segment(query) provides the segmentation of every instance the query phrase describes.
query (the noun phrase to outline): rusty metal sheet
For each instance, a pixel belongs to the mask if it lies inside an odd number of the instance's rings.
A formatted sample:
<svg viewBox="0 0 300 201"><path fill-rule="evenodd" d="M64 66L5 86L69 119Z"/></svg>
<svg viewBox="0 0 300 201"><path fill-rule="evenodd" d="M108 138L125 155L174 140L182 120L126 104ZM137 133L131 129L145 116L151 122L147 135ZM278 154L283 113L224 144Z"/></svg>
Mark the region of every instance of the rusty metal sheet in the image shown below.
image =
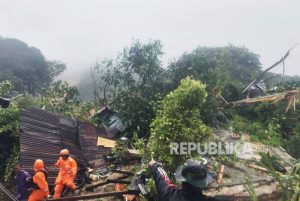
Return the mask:
<svg viewBox="0 0 300 201"><path fill-rule="evenodd" d="M78 120L63 116L47 111L40 109L29 109L21 112L20 119L20 158L24 169L31 170L36 159L42 159L49 173L49 184L53 185L58 172L53 166L58 159L60 150L66 148L70 150L71 155L77 162L79 169L87 167L87 166L94 167L99 165L103 159L103 154L109 153L110 149L97 146L97 136L106 137L106 133L104 129L99 129L90 124L78 121Z"/></svg>

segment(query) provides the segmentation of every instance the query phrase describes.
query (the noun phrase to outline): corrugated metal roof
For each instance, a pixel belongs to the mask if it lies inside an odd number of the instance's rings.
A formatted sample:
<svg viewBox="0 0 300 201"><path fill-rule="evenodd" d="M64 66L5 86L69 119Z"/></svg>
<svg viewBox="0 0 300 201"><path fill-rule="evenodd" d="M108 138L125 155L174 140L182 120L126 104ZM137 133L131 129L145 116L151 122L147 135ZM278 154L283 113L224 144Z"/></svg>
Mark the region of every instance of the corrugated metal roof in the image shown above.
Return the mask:
<svg viewBox="0 0 300 201"><path fill-rule="evenodd" d="M112 137L113 138L120 132L124 131L127 127L118 116L118 112L114 110L107 107L105 107L98 111L99 112L95 115L101 120L103 126L104 126L108 136Z"/></svg>
<svg viewBox="0 0 300 201"><path fill-rule="evenodd" d="M100 166L103 162L103 154L110 152L110 149L102 147L97 147L97 136L106 137L106 132L87 123L81 122L71 118L61 116L57 114L40 109L30 109L21 112L20 119L20 127L21 131L20 142L21 163L23 164L23 169L31 170L34 162L38 158L43 160L47 169L49 172L49 183L53 185L58 172L54 169L53 165L58 159L58 155L61 149L66 148L70 150L71 155L77 162L80 169L87 166L91 167Z"/></svg>
<svg viewBox="0 0 300 201"><path fill-rule="evenodd" d="M82 153L84 157L87 161L88 162L88 166L93 168L101 166L105 164L104 160L103 155L106 154L110 153L111 149L101 146L97 146L97 141L99 136L102 137L108 138L106 133L104 129L99 129L89 124L84 122L80 122L79 126L80 144Z"/></svg>

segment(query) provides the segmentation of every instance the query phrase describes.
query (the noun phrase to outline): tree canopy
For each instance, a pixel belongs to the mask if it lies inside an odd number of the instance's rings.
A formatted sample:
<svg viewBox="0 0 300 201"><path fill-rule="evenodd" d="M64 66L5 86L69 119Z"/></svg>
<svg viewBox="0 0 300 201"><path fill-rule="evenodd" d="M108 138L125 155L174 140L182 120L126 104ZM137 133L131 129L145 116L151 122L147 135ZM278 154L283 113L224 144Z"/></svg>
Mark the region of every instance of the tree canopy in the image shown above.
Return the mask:
<svg viewBox="0 0 300 201"><path fill-rule="evenodd" d="M228 84L233 85L238 88L242 88L254 80L260 71L261 69L258 55L250 51L244 47L238 47L231 45L223 47L198 47L190 53L185 53L178 59L171 63L168 70L169 76L176 87L180 82L180 80L188 76L192 76L193 78L201 80L208 85L209 88L217 90L224 90Z"/></svg>
<svg viewBox="0 0 300 201"><path fill-rule="evenodd" d="M39 92L50 84L57 75L64 71L66 67L63 63L55 61L47 61L39 49L29 46L25 43L17 39L9 38L4 38L0 37L0 81L9 80L14 83L14 90L20 93L26 92L35 95L35 93Z"/></svg>
<svg viewBox="0 0 300 201"><path fill-rule="evenodd" d="M145 136L149 135L149 126L151 121L154 116L154 105L156 101L160 99L161 95L164 90L163 83L163 76L164 70L161 65L162 47L160 41L151 41L145 44L134 40L130 47L123 50L116 59L106 59L94 66L92 72L94 83L94 94L96 98L101 104L113 107L120 112L119 114L127 125L129 125L127 132L131 137L134 132L136 132L141 136Z"/></svg>

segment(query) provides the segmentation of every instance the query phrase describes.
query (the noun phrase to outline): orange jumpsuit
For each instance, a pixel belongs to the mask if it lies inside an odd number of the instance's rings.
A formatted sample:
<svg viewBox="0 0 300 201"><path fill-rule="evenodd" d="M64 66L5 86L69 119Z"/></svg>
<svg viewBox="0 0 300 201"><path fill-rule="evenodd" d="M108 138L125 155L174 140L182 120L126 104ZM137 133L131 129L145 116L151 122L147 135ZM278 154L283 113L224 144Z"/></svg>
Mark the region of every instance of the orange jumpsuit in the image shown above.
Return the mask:
<svg viewBox="0 0 300 201"><path fill-rule="evenodd" d="M46 182L45 174L42 172L37 172L40 171L45 170L44 167L42 160L37 159L34 165L34 170L36 173L33 177L33 182L38 185L39 189L34 189L31 193L29 197L28 201L43 201L47 198L49 194L49 190L47 180Z"/></svg>
<svg viewBox="0 0 300 201"><path fill-rule="evenodd" d="M55 165L55 167L60 168L60 170L55 182L56 185L54 191L55 191L54 198L55 199L60 198L61 193L65 185L71 189L71 190L75 190L76 186L74 183L74 179L76 175L77 171L77 164L75 160L70 157L69 157L65 160L61 159L63 158L61 156Z"/></svg>

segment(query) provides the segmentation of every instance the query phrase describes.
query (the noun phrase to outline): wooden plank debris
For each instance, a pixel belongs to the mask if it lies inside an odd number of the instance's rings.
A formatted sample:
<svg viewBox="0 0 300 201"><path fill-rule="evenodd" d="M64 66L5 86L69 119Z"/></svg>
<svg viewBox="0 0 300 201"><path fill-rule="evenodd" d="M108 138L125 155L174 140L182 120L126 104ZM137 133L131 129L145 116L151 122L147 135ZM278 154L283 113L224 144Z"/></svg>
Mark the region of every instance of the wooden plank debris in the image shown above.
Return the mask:
<svg viewBox="0 0 300 201"><path fill-rule="evenodd" d="M96 193L85 195L75 196L65 197L57 199L52 199L54 198L48 199L46 200L48 201L67 201L84 200L98 198L108 197L119 196L125 195L127 194L131 194L135 195L139 194L139 191L135 190L127 190L125 191L121 191L117 192L117 191L105 193Z"/></svg>
<svg viewBox="0 0 300 201"><path fill-rule="evenodd" d="M285 92L272 95L265 96L253 98L249 98L241 100L236 101L228 102L222 98L220 98L224 101L225 105L224 107L236 107L253 104L260 103L269 103L273 104L279 101L286 100L288 101L288 105L285 112L287 112L290 108L293 103L293 107L294 111L296 108L296 99L299 95L300 91L300 89L296 89L298 90L293 90ZM219 97L221 97L220 94Z"/></svg>

